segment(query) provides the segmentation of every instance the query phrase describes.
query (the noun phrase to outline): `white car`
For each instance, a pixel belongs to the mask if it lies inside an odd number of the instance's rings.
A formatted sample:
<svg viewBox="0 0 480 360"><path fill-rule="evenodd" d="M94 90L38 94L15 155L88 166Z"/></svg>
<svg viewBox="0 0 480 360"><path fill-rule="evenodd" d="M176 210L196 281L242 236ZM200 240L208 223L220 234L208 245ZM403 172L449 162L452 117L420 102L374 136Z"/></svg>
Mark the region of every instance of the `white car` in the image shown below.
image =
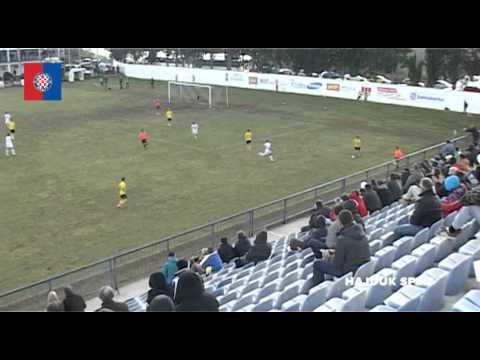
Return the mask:
<svg viewBox="0 0 480 360"><path fill-rule="evenodd" d="M393 83L392 82L392 81L381 75L377 75L376 77L376 81L380 83L389 84Z"/></svg>
<svg viewBox="0 0 480 360"><path fill-rule="evenodd" d="M290 69L286 69L286 68L284 69L280 69L278 72L278 74L287 75L295 75L295 73Z"/></svg>
<svg viewBox="0 0 480 360"><path fill-rule="evenodd" d="M437 80L433 87L438 89L451 90L453 89L453 85L450 83L444 80Z"/></svg>

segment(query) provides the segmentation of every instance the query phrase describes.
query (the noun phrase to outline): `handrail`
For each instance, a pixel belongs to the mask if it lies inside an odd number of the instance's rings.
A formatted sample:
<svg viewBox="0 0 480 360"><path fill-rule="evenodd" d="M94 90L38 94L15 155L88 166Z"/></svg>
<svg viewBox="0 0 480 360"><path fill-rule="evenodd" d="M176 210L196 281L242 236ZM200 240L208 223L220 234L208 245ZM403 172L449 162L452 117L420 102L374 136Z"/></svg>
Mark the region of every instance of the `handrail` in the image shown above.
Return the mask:
<svg viewBox="0 0 480 360"><path fill-rule="evenodd" d="M155 241L127 250L118 253L95 261L80 267L28 284L5 292L0 294L0 298L2 298L40 285L47 284L53 281L61 278L102 264L106 264L120 258L169 241L195 232L200 230L209 228L218 224L226 222L230 220L276 204L329 186L335 184L340 183L356 176L382 168L391 164L392 160L385 162L330 181L315 186L260 205L252 208L247 209L219 219L197 226L176 234L167 236ZM440 143L403 156L404 160L440 147L446 143ZM451 140L454 142L466 139L468 135L464 135Z"/></svg>

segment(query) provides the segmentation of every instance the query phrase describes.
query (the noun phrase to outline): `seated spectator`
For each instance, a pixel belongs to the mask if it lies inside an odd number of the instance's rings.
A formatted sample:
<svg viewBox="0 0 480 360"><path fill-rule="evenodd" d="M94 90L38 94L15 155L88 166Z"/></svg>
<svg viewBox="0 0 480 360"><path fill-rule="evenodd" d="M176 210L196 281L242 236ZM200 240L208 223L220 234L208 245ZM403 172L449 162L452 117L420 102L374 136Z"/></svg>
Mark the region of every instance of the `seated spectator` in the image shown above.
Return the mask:
<svg viewBox="0 0 480 360"><path fill-rule="evenodd" d="M358 224L360 224L365 231L365 226L363 221L358 212L358 209L356 204L354 200L348 200L343 203L343 208L350 211L351 212L355 222Z"/></svg>
<svg viewBox="0 0 480 360"><path fill-rule="evenodd" d="M383 207L391 205L394 202L392 193L390 191L387 185L383 180L379 180L377 184L377 187L373 189L377 192L377 193L381 201Z"/></svg>
<svg viewBox="0 0 480 360"><path fill-rule="evenodd" d="M149 282L150 289L148 293L146 302L149 304L157 295L166 295L172 297L172 292L170 286L166 283L166 278L163 272L155 272L150 275Z"/></svg>
<svg viewBox="0 0 480 360"><path fill-rule="evenodd" d="M399 200L402 196L403 195L402 188L400 180L400 177L396 174L392 173L391 175L390 173L390 180L387 184L388 188L392 194L392 198L394 202Z"/></svg>
<svg viewBox="0 0 480 360"><path fill-rule="evenodd" d="M270 244L267 241L267 231L261 231L256 237L253 245L249 251L246 256L246 263L253 262L256 264L261 261L267 260L270 257L272 249Z"/></svg>
<svg viewBox="0 0 480 360"><path fill-rule="evenodd" d="M291 239L289 244L290 248L292 251L303 250L309 248L311 248L316 258L321 258L322 256L321 250L327 248L326 243L313 238L310 238L303 241L298 239Z"/></svg>
<svg viewBox="0 0 480 360"><path fill-rule="evenodd" d="M403 191L405 192L409 189L411 185L416 184L418 184L424 176L424 175L419 166L418 165L414 165L414 169L406 181L403 187Z"/></svg>
<svg viewBox="0 0 480 360"><path fill-rule="evenodd" d="M192 312L196 311L205 312L218 312L219 304L215 297L211 294L205 292L203 281L199 275L194 273L191 271L187 271L180 275L177 286L175 298L176 308L176 312Z"/></svg>
<svg viewBox="0 0 480 360"><path fill-rule="evenodd" d="M401 201L401 202L406 204L410 204L414 203L420 199L420 195L422 191L422 189L416 184L412 184L406 193L402 196Z"/></svg>
<svg viewBox="0 0 480 360"><path fill-rule="evenodd" d="M324 243L327 235L327 227L331 222L324 217L325 216L319 215L315 217L311 222L311 226L309 226L309 230L305 232L301 232L298 236L298 240L304 241L308 239L315 239Z"/></svg>
<svg viewBox="0 0 480 360"><path fill-rule="evenodd" d="M447 231L450 236L455 236L459 234L463 226L473 219L475 222L475 233L480 227L480 189L475 189L467 192L461 200L463 207L456 216L452 224Z"/></svg>
<svg viewBox="0 0 480 360"><path fill-rule="evenodd" d="M338 277L350 272L354 272L362 265L370 260L370 252L367 237L361 226L355 223L352 215L349 210L342 210L338 216L342 225L342 229L338 237L337 245L335 250L325 250L321 252L325 255L320 260L316 260L313 265L313 274L312 285L315 286L325 280L325 274L327 274Z"/></svg>
<svg viewBox="0 0 480 360"><path fill-rule="evenodd" d="M458 162L454 165L456 167L462 172L465 174L469 173L472 170L471 165L469 160L465 154L460 154L460 158Z"/></svg>
<svg viewBox="0 0 480 360"><path fill-rule="evenodd" d="M406 168L402 171L401 176L401 182L402 188L404 187L408 179L411 174L410 173L410 169L408 168Z"/></svg>
<svg viewBox="0 0 480 360"><path fill-rule="evenodd" d="M372 213L381 209L382 208L382 204L380 199L376 191L373 190L371 185L367 184L365 187L365 193L363 196L364 201L369 212L370 213Z"/></svg>
<svg viewBox="0 0 480 360"><path fill-rule="evenodd" d="M452 144L450 140L446 140L446 142L441 149L441 155L444 157L448 155L454 155L456 151L454 144Z"/></svg>
<svg viewBox="0 0 480 360"><path fill-rule="evenodd" d="M477 165L475 168L474 172L473 173L473 174L479 183L480 181L480 165Z"/></svg>
<svg viewBox="0 0 480 360"><path fill-rule="evenodd" d="M63 303L60 300L56 292L51 290L48 294L47 299L47 304L46 311L49 312L64 312L65 310Z"/></svg>
<svg viewBox="0 0 480 360"><path fill-rule="evenodd" d="M234 246L235 254L236 257L243 257L250 250L251 246L251 244L249 240L243 231L239 231L237 234L238 239Z"/></svg>
<svg viewBox="0 0 480 360"><path fill-rule="evenodd" d="M345 193L341 195L340 198L342 201L343 202L344 202L350 199L349 195Z"/></svg>
<svg viewBox="0 0 480 360"><path fill-rule="evenodd" d="M410 219L410 223L397 226L394 230L394 236L393 241L394 241L404 236L414 236L421 230L426 227L429 227L442 218L442 207L440 201L433 191L433 183L431 179L427 178L423 178L420 183L421 189L420 199L416 202L414 211Z"/></svg>
<svg viewBox="0 0 480 360"><path fill-rule="evenodd" d="M175 305L171 298L169 296L163 295L157 295L151 302L149 306L148 305L146 311L149 312L175 312Z"/></svg>
<svg viewBox="0 0 480 360"><path fill-rule="evenodd" d="M336 248L338 234L342 227L340 220L337 215L344 209L342 205L337 205L334 209L334 211L336 215L336 219L328 228L326 240L326 247L332 249Z"/></svg>
<svg viewBox="0 0 480 360"><path fill-rule="evenodd" d="M223 263L217 251L215 251L211 248L206 248L208 249L203 249L202 252L203 257L200 261L200 265L204 272L208 274L211 272L216 272L220 271L223 267Z"/></svg>
<svg viewBox="0 0 480 360"><path fill-rule="evenodd" d="M448 216L449 214L462 208L461 198L464 196L468 189L465 184L460 181L460 177L456 175L451 175L445 179L444 187L448 195L446 199L442 200L442 212L444 217Z"/></svg>
<svg viewBox="0 0 480 360"><path fill-rule="evenodd" d="M129 312L128 306L124 302L120 302L114 301L114 289L109 286L105 286L100 289L99 297L102 302L101 307L95 311L97 312L103 309L109 309L115 312Z"/></svg>
<svg viewBox="0 0 480 360"><path fill-rule="evenodd" d="M74 292L71 286L66 286L64 289L65 297L63 301L63 305L66 312L84 312L86 308L86 304L82 296L79 295Z"/></svg>
<svg viewBox="0 0 480 360"><path fill-rule="evenodd" d="M443 184L443 182L445 178L440 169L439 168L435 168L433 171L432 180L434 184L434 185L438 183Z"/></svg>
<svg viewBox="0 0 480 360"><path fill-rule="evenodd" d="M324 206L323 202L319 200L320 201L317 201L316 200L314 213L318 214L316 215L321 215L328 219L330 219L330 216L332 209L327 206Z"/></svg>
<svg viewBox="0 0 480 360"><path fill-rule="evenodd" d="M234 257L235 259L235 251L233 247L228 243L228 239L224 237L220 241L221 243L217 250L218 254L223 262L224 263L229 263Z"/></svg>
<svg viewBox="0 0 480 360"><path fill-rule="evenodd" d="M168 286L171 286L173 278L178 269L177 266L177 260L174 252L170 252L168 255L167 261L164 265L163 270L166 280Z"/></svg>
<svg viewBox="0 0 480 360"><path fill-rule="evenodd" d="M368 210L364 201L362 197L358 191L354 191L350 193L350 199L354 200L356 203L358 211L358 213L362 218L368 215Z"/></svg>

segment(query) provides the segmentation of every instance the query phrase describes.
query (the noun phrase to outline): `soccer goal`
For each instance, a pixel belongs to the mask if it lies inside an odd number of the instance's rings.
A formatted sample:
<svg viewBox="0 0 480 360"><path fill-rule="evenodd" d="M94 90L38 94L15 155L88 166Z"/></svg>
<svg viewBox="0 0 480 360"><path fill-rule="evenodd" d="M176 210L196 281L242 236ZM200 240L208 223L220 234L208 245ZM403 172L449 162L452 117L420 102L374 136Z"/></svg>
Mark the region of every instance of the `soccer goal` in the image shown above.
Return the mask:
<svg viewBox="0 0 480 360"><path fill-rule="evenodd" d="M218 106L229 106L229 102L228 87L207 85L193 83L169 81L168 84L168 104L177 103L184 103L206 105L210 108Z"/></svg>

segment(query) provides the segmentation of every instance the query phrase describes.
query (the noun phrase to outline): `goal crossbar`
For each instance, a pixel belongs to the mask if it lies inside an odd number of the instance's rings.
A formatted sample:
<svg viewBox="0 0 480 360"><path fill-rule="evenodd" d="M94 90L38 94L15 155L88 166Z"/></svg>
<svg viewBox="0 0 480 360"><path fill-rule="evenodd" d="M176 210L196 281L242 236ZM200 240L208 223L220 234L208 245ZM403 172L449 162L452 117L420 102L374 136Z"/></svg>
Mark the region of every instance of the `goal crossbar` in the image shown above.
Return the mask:
<svg viewBox="0 0 480 360"><path fill-rule="evenodd" d="M177 86L184 87L188 87L201 88L208 89L208 98L209 108L212 108L212 87L211 85L207 85L192 83L184 82L172 81L168 81L168 103L171 104L172 91L171 90L172 85Z"/></svg>

